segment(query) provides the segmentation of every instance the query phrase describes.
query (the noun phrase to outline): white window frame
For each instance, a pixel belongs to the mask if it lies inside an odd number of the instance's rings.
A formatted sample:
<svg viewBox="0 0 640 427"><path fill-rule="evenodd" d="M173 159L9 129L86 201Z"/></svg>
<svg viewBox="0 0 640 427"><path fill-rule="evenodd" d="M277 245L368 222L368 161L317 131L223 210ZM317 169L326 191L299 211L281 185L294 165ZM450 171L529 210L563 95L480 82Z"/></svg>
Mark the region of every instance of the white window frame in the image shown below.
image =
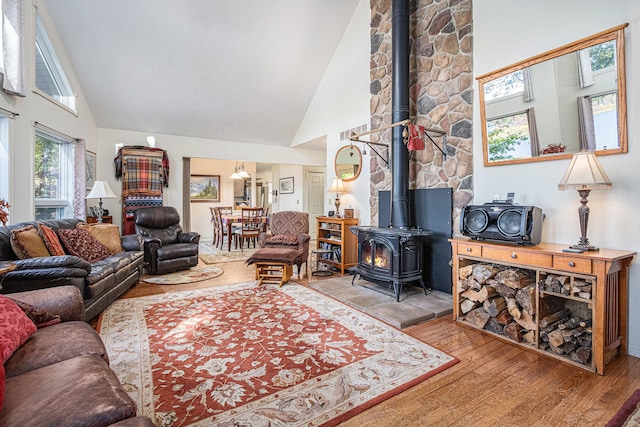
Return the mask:
<svg viewBox="0 0 640 427"><path fill-rule="evenodd" d="M76 96L62 67L59 61L45 27L36 9L35 17L36 25L35 38L34 36L35 56L39 53L42 57L54 83L61 94L60 96L48 94L37 86L37 81L34 72L34 92L67 110L77 115L76 106ZM34 55L34 71L36 62Z"/></svg>
<svg viewBox="0 0 640 427"><path fill-rule="evenodd" d="M73 218L74 177L74 140L36 127L34 135L34 147L36 135L42 137L59 144L60 153L59 188L60 193L58 198L36 198L34 193L34 218L36 211L40 208L55 208L59 211L57 219ZM34 180L36 171L34 166Z"/></svg>

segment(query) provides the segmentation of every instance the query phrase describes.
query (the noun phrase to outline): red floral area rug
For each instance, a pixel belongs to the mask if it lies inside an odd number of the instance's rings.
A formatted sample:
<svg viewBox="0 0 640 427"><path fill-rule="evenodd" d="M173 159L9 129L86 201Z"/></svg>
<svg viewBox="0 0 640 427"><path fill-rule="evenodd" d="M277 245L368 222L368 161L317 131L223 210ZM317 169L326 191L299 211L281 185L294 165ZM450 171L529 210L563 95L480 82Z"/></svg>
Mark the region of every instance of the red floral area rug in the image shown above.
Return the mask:
<svg viewBox="0 0 640 427"><path fill-rule="evenodd" d="M640 427L640 389L638 389L630 396L620 409L606 425L606 427Z"/></svg>
<svg viewBox="0 0 640 427"><path fill-rule="evenodd" d="M100 334L106 344L112 367L138 406L138 414L149 416L159 426L300 426L335 425L455 364L458 360L375 319L354 310L309 288L291 283L280 288L274 285L257 286L255 282L225 287L186 291L117 301L104 312L100 324Z"/></svg>

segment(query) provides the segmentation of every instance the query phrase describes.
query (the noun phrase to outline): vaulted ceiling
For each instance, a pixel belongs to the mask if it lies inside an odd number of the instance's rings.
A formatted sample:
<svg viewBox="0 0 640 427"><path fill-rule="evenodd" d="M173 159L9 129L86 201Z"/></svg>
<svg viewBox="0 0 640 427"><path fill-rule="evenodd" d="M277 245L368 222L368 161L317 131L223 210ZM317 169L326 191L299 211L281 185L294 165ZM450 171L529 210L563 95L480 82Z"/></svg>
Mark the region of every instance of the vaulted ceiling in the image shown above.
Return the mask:
<svg viewBox="0 0 640 427"><path fill-rule="evenodd" d="M243 1L199 0L45 0L47 8L66 50L90 108L99 127L223 140L289 146L356 7L358 0L247 0Z"/></svg>

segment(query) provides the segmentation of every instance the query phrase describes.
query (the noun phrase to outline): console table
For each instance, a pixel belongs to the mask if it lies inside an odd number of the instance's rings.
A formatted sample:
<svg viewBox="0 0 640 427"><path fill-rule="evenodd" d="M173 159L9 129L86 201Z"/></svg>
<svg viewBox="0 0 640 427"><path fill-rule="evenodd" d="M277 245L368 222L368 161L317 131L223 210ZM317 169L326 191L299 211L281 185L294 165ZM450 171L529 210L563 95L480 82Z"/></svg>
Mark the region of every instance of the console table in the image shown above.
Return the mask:
<svg viewBox="0 0 640 427"><path fill-rule="evenodd" d="M561 252L569 246L543 243L536 246L517 246L458 238L450 239L453 255L453 315L455 320L513 343L603 375L605 366L616 354L627 352L628 268L637 253L629 251L604 249L578 254ZM568 348L571 357L558 351L563 346ZM579 340L579 344L571 344L572 332ZM495 278L507 280L509 286L505 287ZM501 313L493 319L491 314ZM562 344L563 336L568 345ZM576 350L583 352L576 357Z"/></svg>

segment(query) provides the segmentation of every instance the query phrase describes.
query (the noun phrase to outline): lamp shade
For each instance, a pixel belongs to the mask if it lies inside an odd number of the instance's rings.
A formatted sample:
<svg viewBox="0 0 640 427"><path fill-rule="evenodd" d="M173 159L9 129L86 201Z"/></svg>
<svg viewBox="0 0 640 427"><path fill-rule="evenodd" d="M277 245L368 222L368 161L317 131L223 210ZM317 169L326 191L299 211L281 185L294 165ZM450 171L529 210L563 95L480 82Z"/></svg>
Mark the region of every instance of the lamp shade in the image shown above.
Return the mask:
<svg viewBox="0 0 640 427"><path fill-rule="evenodd" d="M103 181L95 181L90 193L86 197L86 199L91 199L112 198L118 198L115 194L110 188L107 182Z"/></svg>
<svg viewBox="0 0 640 427"><path fill-rule="evenodd" d="M583 151L585 152L574 153L572 160L568 168L558 186L558 190L581 190L604 189L612 189L612 183L592 151Z"/></svg>
<svg viewBox="0 0 640 427"><path fill-rule="evenodd" d="M347 191L344 186L343 183L342 179L338 178L334 178L329 189L326 191L329 193L347 193Z"/></svg>

